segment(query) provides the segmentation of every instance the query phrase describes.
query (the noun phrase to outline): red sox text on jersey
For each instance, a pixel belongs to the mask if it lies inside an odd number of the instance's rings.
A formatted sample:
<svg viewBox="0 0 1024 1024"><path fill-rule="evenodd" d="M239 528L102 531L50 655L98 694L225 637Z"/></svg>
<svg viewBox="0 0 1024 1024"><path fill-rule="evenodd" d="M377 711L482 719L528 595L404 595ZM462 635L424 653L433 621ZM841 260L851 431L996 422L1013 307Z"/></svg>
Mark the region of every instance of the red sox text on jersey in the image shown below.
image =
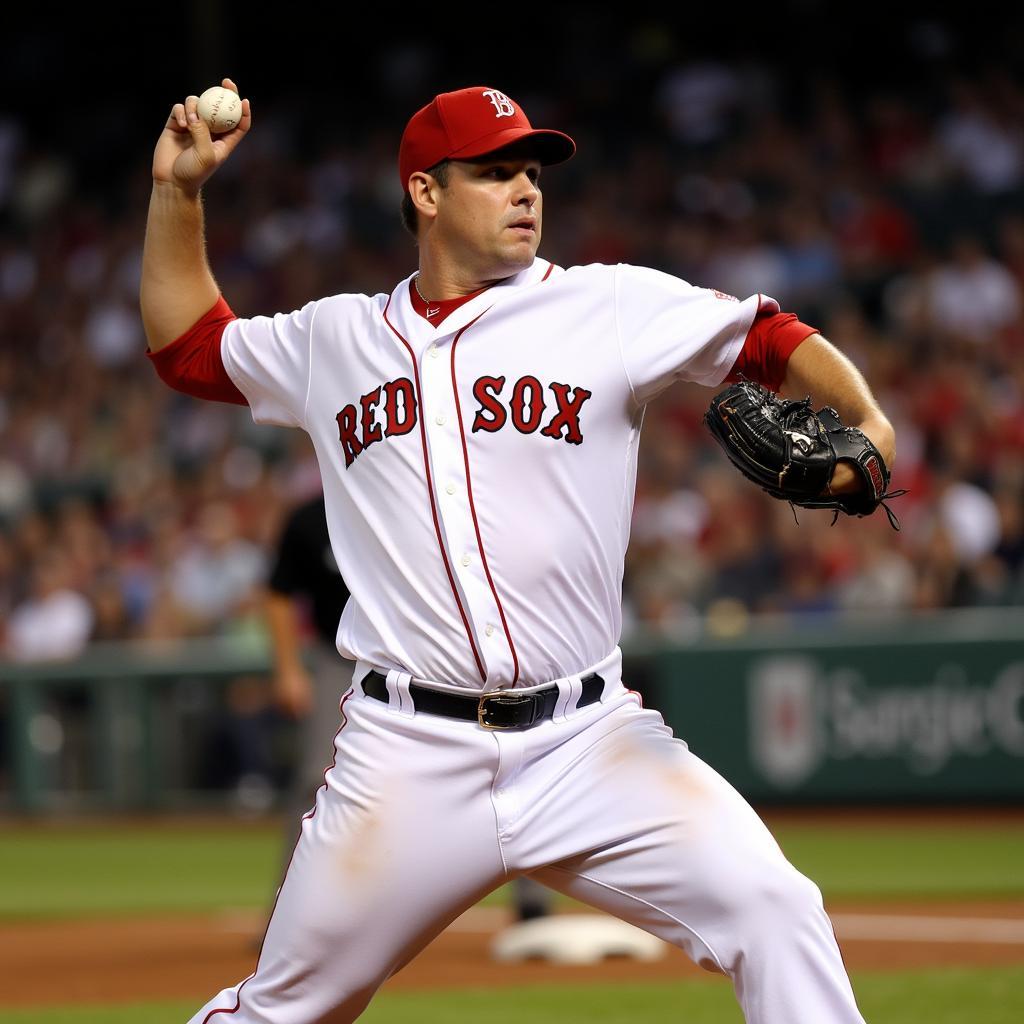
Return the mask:
<svg viewBox="0 0 1024 1024"><path fill-rule="evenodd" d="M416 425L416 402L413 382L407 378L399 378L377 387L362 396L358 404L347 404L335 417L347 469L358 456L377 441L410 433ZM473 394L479 404L470 431L496 432L506 425L511 414L511 422L520 433L529 434L536 432L549 409L541 383L536 376L524 375L513 384L507 408L501 399L507 379L503 376L481 376L473 383ZM543 437L562 439L571 444L582 444L583 438L580 422L581 406L593 394L588 389L552 381L548 386L553 396L554 413L540 432ZM383 408L383 425L378 419L378 411Z"/></svg>

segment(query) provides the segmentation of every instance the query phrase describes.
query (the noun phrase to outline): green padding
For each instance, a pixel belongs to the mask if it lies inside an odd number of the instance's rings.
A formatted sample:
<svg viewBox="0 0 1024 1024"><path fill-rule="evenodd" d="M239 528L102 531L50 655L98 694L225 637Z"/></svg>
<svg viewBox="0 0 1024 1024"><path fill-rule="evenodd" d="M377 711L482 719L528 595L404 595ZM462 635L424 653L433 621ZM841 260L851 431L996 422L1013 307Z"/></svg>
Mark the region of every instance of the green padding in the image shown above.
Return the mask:
<svg viewBox="0 0 1024 1024"><path fill-rule="evenodd" d="M1024 794L1024 619L972 617L976 629L965 629L961 620L940 619L929 631L919 625L859 631L814 630L811 638L784 633L696 643L687 648L653 650L639 663L646 703L659 709L675 733L750 799L814 801L1019 800Z"/></svg>

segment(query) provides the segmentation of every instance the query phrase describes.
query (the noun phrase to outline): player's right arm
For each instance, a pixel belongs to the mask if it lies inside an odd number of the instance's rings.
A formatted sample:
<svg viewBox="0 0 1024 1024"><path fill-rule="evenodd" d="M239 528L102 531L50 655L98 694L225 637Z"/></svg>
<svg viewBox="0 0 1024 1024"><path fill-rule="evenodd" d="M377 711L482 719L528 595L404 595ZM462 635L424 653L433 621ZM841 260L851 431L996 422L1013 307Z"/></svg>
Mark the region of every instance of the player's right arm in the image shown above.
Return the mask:
<svg viewBox="0 0 1024 1024"><path fill-rule="evenodd" d="M242 115L237 128L213 138L206 123L197 115L197 96L188 96L184 103L174 105L157 143L153 161L153 184L143 254L140 293L141 316L150 350L155 353L186 332L216 304L221 295L206 258L203 213L200 189L225 160L252 126L249 99L242 99ZM238 91L231 79L223 79L223 87Z"/></svg>

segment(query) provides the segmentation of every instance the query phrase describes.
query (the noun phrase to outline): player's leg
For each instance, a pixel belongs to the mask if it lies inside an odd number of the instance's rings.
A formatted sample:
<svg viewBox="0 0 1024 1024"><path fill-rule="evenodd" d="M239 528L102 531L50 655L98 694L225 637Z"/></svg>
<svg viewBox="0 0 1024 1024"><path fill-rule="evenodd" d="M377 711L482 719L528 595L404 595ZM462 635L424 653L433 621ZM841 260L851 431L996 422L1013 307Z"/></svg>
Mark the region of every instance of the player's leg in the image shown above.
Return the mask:
<svg viewBox="0 0 1024 1024"><path fill-rule="evenodd" d="M700 966L729 975L749 1024L863 1024L819 889L789 863L765 825L737 791L672 735L657 712L643 710L634 696L625 694L559 753L562 764L559 787L538 778L526 783L537 793L531 809L520 822L515 867L534 868L547 852L549 867L534 872L543 883L636 924L684 949Z"/></svg>
<svg viewBox="0 0 1024 1024"><path fill-rule="evenodd" d="M224 990L193 1016L195 1024L286 1024L319 1021L343 1024L359 1016L378 986L463 911L507 878L496 837L489 792L497 761L492 738L461 723L426 715L411 717L362 694L357 686L342 706L346 722L336 741L337 756L311 813L303 820L301 833L274 909L253 976Z"/></svg>

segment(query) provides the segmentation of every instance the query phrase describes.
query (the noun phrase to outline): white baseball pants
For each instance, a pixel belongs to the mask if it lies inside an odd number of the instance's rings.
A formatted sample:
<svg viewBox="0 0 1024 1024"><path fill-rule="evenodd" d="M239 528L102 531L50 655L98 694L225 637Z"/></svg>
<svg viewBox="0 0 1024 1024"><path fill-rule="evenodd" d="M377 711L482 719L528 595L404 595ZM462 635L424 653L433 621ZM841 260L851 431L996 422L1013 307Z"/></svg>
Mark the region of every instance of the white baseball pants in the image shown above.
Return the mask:
<svg viewBox="0 0 1024 1024"><path fill-rule="evenodd" d="M554 718L522 731L488 731L473 723L413 712L405 673L388 673L391 705L363 695L359 682L369 666L358 664L355 685L342 700L343 725L335 740L335 758L303 827L272 915L253 976L219 993L191 1018L190 1024L338 1024L357 1019L378 987L460 914L509 878L526 871L553 888L622 918L682 948L699 965L729 976L749 1024L863 1024L818 887L790 865L764 824L737 791L674 736L656 711L643 709L638 696L622 687L619 651L594 668L606 681L603 701L577 710L580 676L558 681L562 694Z"/></svg>

